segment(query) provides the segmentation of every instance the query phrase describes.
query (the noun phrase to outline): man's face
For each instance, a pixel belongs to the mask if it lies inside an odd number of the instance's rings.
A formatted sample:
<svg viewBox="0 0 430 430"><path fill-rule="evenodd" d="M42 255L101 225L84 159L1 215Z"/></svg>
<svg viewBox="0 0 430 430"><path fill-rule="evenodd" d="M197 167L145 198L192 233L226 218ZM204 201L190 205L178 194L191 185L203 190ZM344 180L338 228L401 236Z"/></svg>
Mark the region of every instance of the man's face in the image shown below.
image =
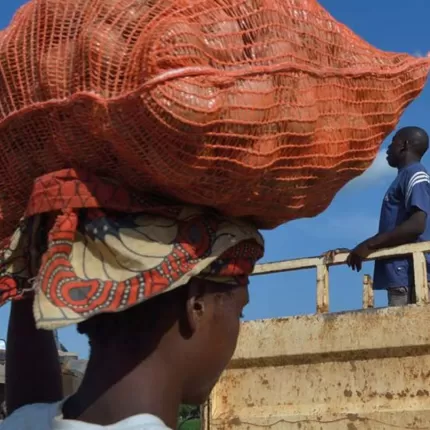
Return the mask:
<svg viewBox="0 0 430 430"><path fill-rule="evenodd" d="M386 159L390 167L398 168L402 159L404 152L404 141L397 133L393 138L393 139L387 150L387 155Z"/></svg>

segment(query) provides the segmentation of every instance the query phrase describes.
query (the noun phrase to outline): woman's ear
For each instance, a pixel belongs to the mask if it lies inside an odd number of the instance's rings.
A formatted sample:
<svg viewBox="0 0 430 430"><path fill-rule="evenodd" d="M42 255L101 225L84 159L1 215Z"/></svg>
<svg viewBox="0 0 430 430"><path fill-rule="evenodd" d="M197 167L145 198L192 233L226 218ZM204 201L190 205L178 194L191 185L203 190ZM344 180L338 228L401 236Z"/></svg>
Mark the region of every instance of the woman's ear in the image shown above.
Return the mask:
<svg viewBox="0 0 430 430"><path fill-rule="evenodd" d="M196 332L199 328L205 315L206 309L206 303L204 291L204 287L199 280L192 279L189 284L188 292L188 296L186 304L186 310L188 323L190 330L192 334Z"/></svg>

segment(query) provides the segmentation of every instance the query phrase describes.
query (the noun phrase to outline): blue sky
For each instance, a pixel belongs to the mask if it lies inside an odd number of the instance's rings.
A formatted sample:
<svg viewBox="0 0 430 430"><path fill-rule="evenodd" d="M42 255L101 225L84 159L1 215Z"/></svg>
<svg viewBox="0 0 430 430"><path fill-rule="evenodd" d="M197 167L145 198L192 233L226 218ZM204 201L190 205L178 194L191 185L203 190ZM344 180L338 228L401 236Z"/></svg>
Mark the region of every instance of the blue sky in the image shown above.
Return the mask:
<svg viewBox="0 0 430 430"><path fill-rule="evenodd" d="M265 234L267 249L263 262L317 255L326 250L338 247L351 247L376 232L381 201L385 191L396 172L386 165L384 151L390 138L382 146L382 151L371 168L361 177L353 181L340 191L328 209L316 218L295 221ZM395 1L391 0L321 0L321 4L335 17L372 44L382 49L424 55L430 50L430 40L428 36L428 17L430 13L430 0ZM316 300L315 271L309 270L254 278L251 283L251 302L245 311L245 319L256 319L314 313ZM362 274L355 274L343 266L330 270L330 311L357 309L361 307L361 292ZM428 85L419 99L412 104L404 115L399 125L417 125L430 130L430 120L428 113L430 102L430 86ZM77 352L82 358L88 354L86 339L76 333L74 326L60 331L61 340L69 350ZM0 3L0 28L6 26L16 9L23 4L24 0L7 0ZM0 311L0 339L6 335L9 307L5 306ZM386 303L385 293L376 293L376 304L383 307ZM373 265L369 263L364 266L364 273L372 273ZM425 163L430 169L430 161L427 157Z"/></svg>

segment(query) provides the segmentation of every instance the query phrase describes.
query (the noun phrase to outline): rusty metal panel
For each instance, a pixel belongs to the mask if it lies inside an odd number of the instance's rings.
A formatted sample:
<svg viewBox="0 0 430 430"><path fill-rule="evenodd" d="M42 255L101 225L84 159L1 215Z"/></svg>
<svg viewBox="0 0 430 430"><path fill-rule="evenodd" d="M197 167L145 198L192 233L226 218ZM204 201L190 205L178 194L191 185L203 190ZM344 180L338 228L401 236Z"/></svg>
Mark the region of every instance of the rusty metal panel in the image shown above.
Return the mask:
<svg viewBox="0 0 430 430"><path fill-rule="evenodd" d="M221 430L284 429L317 430L406 429L430 429L430 306L407 306L398 308L372 309L353 312L324 314L248 322L243 324L238 348L229 368L223 375L213 392L205 416L204 428Z"/></svg>

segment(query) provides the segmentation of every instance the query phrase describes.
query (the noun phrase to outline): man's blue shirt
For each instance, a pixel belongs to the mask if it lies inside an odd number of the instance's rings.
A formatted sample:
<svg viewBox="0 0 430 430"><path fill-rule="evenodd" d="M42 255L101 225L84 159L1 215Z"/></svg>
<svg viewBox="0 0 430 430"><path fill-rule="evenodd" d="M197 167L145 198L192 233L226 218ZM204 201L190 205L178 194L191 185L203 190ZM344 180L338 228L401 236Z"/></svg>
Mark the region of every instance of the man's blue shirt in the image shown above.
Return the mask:
<svg viewBox="0 0 430 430"><path fill-rule="evenodd" d="M427 214L426 227L422 235L415 242L430 241L430 178L426 169L421 163L414 163L399 170L398 175L389 188L383 200L381 211L379 229L379 233L384 233L394 230L399 225L408 219L413 208L417 208ZM374 281L374 289L386 289L398 287L407 287L413 285L413 267L411 259L406 257L386 260L379 260L375 262ZM427 264L427 271L430 279L430 257L426 254Z"/></svg>

